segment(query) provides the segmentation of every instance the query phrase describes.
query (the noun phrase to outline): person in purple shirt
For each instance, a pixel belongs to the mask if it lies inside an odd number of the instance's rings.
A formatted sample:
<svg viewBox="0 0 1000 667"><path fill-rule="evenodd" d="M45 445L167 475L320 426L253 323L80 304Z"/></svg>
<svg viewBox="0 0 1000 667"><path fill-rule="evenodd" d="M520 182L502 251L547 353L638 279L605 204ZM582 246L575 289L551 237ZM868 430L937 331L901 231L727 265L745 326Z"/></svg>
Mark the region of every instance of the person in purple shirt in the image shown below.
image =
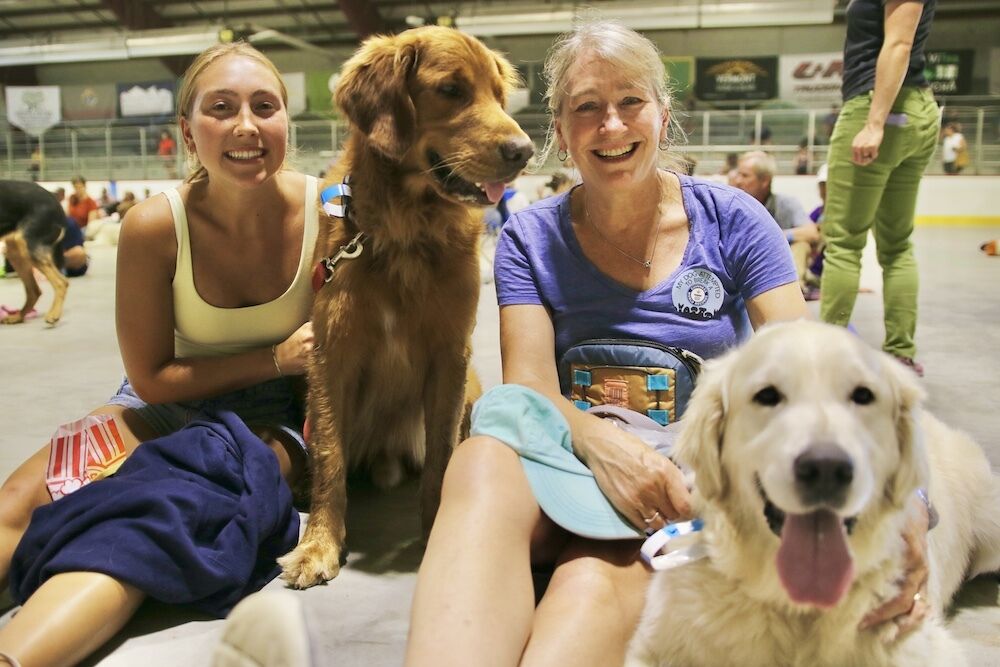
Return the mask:
<svg viewBox="0 0 1000 667"><path fill-rule="evenodd" d="M574 454L588 466L605 497L639 532L691 514L689 494L679 470L638 438L574 406L561 395L556 360L569 345L594 337L638 338L678 346L711 358L740 343L763 323L807 316L786 240L763 206L743 192L660 168L669 151L670 104L662 60L652 42L612 21L586 24L559 40L547 58L548 102L554 121L549 148L556 143L560 159L572 158L583 182L569 192L546 199L512 216L504 228L496 256L504 388L521 384L520 401L490 393L476 405L477 414L501 412L498 422L545 440L549 431L568 425ZM641 611L648 574L639 559L636 539L600 540L585 538L553 522L533 495L514 444L481 434L458 446L446 473L442 501L419 575L412 613L406 665L621 664L628 639ZM531 565L556 566L544 595L536 609ZM537 419L538 398L549 406L550 422Z"/></svg>

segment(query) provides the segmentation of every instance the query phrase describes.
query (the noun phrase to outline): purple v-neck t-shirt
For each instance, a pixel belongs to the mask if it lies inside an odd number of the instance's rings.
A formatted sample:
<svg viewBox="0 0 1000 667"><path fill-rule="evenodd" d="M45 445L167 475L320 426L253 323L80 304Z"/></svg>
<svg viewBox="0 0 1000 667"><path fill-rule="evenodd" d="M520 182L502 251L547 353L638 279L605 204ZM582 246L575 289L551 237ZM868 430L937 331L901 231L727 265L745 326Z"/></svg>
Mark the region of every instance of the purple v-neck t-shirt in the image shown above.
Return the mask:
<svg viewBox="0 0 1000 667"><path fill-rule="evenodd" d="M495 257L495 278L499 305L534 304L546 307L554 324L557 362L569 347L586 339L605 338L639 339L684 348L706 358L715 357L748 338L753 331L745 308L746 301L773 288L798 281L788 244L781 230L758 200L735 188L678 174L690 230L688 243L679 267L661 283L643 293L622 285L602 272L583 253L570 222L570 192L545 199L513 215L503 227Z"/></svg>

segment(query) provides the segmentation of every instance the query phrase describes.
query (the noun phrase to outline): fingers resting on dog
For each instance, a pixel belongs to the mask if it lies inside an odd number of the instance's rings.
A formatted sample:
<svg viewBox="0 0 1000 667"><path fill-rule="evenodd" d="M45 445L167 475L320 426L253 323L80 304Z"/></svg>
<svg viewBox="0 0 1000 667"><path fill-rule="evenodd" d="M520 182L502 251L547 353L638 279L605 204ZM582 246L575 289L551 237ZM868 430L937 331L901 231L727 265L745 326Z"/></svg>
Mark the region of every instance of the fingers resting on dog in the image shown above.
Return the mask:
<svg viewBox="0 0 1000 667"><path fill-rule="evenodd" d="M927 557L927 536L929 521L927 510L922 502L915 498L902 536L905 544L904 557L905 569L898 594L870 613L863 619L858 628L862 630L891 621L899 628L890 635L893 639L901 637L919 627L930 611L930 607L927 598L927 583L929 575Z"/></svg>
<svg viewBox="0 0 1000 667"><path fill-rule="evenodd" d="M680 470L666 457L658 453L635 436L608 424L595 427L598 432L589 437L588 455L585 461L594 474L597 484L615 508L640 530L657 530L672 521L689 517L691 513L690 493Z"/></svg>
<svg viewBox="0 0 1000 667"><path fill-rule="evenodd" d="M276 345L274 349L274 358L283 375L300 375L305 373L308 361L315 349L315 343L312 322L306 322L297 329L294 333L281 343Z"/></svg>

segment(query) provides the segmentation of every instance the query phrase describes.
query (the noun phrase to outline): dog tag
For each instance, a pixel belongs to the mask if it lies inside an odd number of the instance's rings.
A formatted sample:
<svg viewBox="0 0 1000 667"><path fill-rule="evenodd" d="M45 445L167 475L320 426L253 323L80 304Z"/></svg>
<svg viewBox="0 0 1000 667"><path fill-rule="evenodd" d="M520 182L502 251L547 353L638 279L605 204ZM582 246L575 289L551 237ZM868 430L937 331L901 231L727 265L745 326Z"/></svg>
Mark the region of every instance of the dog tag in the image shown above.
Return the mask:
<svg viewBox="0 0 1000 667"><path fill-rule="evenodd" d="M326 283L331 272L327 267L324 260L321 260L316 263L312 276L312 288L314 292L318 292Z"/></svg>

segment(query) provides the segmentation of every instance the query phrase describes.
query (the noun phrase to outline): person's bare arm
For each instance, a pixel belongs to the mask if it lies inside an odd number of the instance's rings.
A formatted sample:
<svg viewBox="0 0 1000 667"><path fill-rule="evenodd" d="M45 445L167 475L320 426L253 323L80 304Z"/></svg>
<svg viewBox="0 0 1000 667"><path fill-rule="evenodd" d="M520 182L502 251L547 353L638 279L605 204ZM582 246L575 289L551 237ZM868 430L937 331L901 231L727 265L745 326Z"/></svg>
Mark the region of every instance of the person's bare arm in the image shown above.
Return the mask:
<svg viewBox="0 0 1000 667"><path fill-rule="evenodd" d="M762 293L746 302L746 308L752 325L755 330L770 322L795 320L811 318L800 289L797 283L788 283Z"/></svg>
<svg viewBox="0 0 1000 667"><path fill-rule="evenodd" d="M279 376L270 346L240 354L221 357L177 359L174 352L174 325L172 283L177 249L173 220L166 197L154 197L130 209L126 216L119 240L116 297L116 322L119 344L126 373L136 393L146 402L157 403L199 399L250 386ZM307 323L277 348L277 358L283 374L301 374L312 344L312 327Z"/></svg>
<svg viewBox="0 0 1000 667"><path fill-rule="evenodd" d="M814 223L808 223L792 228L788 233L792 241L797 242L801 241L812 244L817 243L820 239L819 227Z"/></svg>
<svg viewBox="0 0 1000 667"><path fill-rule="evenodd" d="M644 520L658 511L665 521L691 515L690 497L680 472L670 461L636 438L608 422L578 409L560 394L557 368L554 356L554 331L548 314L541 305L514 305L500 308L501 347L504 382L523 385L534 389L549 398L567 419L572 434L574 452L592 471L599 486L614 506L636 526L641 529L648 528ZM659 528L663 521L656 520L648 527Z"/></svg>
<svg viewBox="0 0 1000 667"><path fill-rule="evenodd" d="M862 167L877 159L884 132L884 127L894 101L899 92L906 74L914 39L924 6L920 0L888 0L885 4L884 39L876 64L875 85L870 109L865 127L856 135L852 143L853 161Z"/></svg>

